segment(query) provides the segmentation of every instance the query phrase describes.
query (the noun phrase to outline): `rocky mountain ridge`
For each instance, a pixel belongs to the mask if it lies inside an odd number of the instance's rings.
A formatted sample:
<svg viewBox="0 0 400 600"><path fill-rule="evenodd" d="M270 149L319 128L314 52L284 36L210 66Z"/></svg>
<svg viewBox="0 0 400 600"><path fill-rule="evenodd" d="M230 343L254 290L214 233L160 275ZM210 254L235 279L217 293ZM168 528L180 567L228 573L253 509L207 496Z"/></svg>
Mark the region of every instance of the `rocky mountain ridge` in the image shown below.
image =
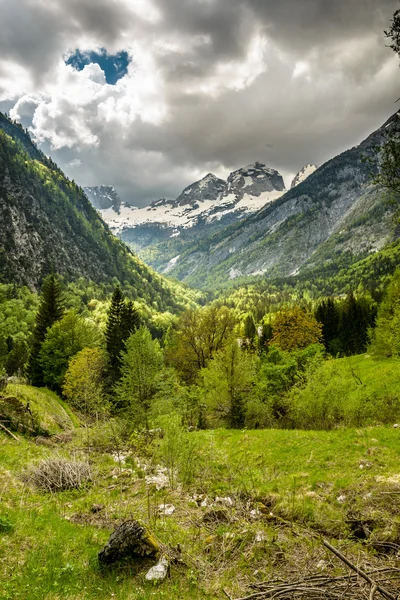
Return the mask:
<svg viewBox="0 0 400 600"><path fill-rule="evenodd" d="M205 287L214 287L235 278L248 275L281 276L295 275L308 267L325 264L329 267L334 262L351 261L379 250L393 238L392 216L394 209L386 200L384 192L373 185L370 179L378 169L378 159L377 147L382 144L388 131L400 131L400 113L396 113L381 127L360 144L332 159L313 172L303 181L257 212L238 223L188 244L172 257L167 255L166 244L159 246L156 267L161 270L165 269L174 276L190 284Z"/></svg>
<svg viewBox="0 0 400 600"><path fill-rule="evenodd" d="M316 171L318 167L315 165L309 163L303 167L296 175L293 179L291 185L290 189L294 188L295 187L307 179L310 175Z"/></svg>
<svg viewBox="0 0 400 600"><path fill-rule="evenodd" d="M95 196L91 188L88 196L94 206L98 209L111 230L122 239L132 245L135 250L140 250L164 240L179 236L186 230L191 230L191 235L195 235L201 230L202 234L207 230L213 231L255 212L284 193L285 187L282 176L275 170L267 167L261 163L256 163L232 172L226 181L210 173L201 179L186 187L176 199L161 198L142 208L114 201L114 197L109 201L106 188L102 186L95 189ZM99 202L100 190L104 191L101 198L107 197L107 202Z"/></svg>
<svg viewBox="0 0 400 600"><path fill-rule="evenodd" d="M102 185L103 186L99 186L83 187L83 189L91 203L93 207L97 210L102 210L112 208L117 214L120 211L121 201L114 187Z"/></svg>

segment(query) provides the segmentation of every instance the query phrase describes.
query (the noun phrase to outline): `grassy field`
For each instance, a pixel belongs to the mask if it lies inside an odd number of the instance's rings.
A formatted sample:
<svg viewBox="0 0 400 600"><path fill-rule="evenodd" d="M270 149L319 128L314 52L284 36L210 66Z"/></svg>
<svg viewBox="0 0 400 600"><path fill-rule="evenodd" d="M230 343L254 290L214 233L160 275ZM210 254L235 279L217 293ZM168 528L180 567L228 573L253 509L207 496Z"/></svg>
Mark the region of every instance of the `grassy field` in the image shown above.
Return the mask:
<svg viewBox="0 0 400 600"><path fill-rule="evenodd" d="M242 595L250 582L297 572L304 573L315 567L331 573L343 572L341 566L321 545L320 535L327 537L357 562L379 563L380 544L400 544L400 429L387 426L326 432L265 430L261 431L233 431L223 430L178 434L172 428L164 439L145 444L137 438L124 448L103 433L102 447L92 444L88 455L85 435L78 430L73 441L62 445L42 446L25 439L19 443L0 433L0 598L4 600L119 599L177 598L182 599L224 598L223 587L234 597ZM172 566L170 577L157 588L144 580L145 569L101 572L97 564L97 554L116 525L127 518L137 518L151 529L161 543L173 548L180 544L184 565ZM23 481L21 475L27 466L53 455L89 460L95 472L94 482L87 488L50 494L37 492ZM160 463L166 467L167 486L159 491L149 478L158 472ZM158 505L168 503L175 505L175 512L169 516L159 514ZM98 513L91 512L94 504L104 505Z"/></svg>

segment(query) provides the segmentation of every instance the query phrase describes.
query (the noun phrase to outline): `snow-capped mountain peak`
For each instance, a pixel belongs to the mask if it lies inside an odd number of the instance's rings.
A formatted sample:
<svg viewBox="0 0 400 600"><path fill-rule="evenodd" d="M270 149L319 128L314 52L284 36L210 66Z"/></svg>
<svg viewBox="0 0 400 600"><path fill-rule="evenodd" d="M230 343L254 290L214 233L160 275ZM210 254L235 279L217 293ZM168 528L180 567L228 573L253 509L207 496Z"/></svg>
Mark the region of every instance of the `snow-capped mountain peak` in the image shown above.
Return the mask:
<svg viewBox="0 0 400 600"><path fill-rule="evenodd" d="M229 191L233 191L243 197L244 194L247 194L258 197L265 192L279 191L281 192L285 191L285 187L283 179L279 172L259 162L255 163L246 167L237 170L231 173L227 179Z"/></svg>
<svg viewBox="0 0 400 600"><path fill-rule="evenodd" d="M164 198L154 201L148 206L140 208L121 203L117 212L110 203L100 210L103 218L114 232L119 235L126 234L142 226L148 230L149 226L153 226L164 234L171 229L171 237L178 236L180 230L198 226L217 225L234 221L242 217L255 212L284 193L285 189L283 180L278 171L268 168L264 164L257 162L230 173L226 181L210 173L186 187L178 197L174 200Z"/></svg>
<svg viewBox="0 0 400 600"><path fill-rule="evenodd" d="M194 205L198 203L202 203L207 200L215 200L226 191L226 183L224 180L220 179L211 173L209 173L200 180L186 187L173 203L178 206L185 205Z"/></svg>
<svg viewBox="0 0 400 600"><path fill-rule="evenodd" d="M291 189L295 187L301 183L314 172L319 168L315 165L309 163L309 164L305 165L296 175L292 181L291 185Z"/></svg>

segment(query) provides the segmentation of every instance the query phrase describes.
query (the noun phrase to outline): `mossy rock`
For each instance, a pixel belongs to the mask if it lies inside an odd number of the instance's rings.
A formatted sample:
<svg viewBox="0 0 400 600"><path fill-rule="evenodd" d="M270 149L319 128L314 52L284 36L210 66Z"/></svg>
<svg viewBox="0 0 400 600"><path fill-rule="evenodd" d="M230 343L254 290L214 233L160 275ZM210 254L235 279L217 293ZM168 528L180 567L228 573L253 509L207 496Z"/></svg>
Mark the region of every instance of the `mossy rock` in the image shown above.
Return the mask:
<svg viewBox="0 0 400 600"><path fill-rule="evenodd" d="M128 520L121 524L111 535L107 543L98 555L98 559L101 566L108 566L123 562L140 560L155 557L159 554L160 548L158 543L151 533L143 526L135 520Z"/></svg>

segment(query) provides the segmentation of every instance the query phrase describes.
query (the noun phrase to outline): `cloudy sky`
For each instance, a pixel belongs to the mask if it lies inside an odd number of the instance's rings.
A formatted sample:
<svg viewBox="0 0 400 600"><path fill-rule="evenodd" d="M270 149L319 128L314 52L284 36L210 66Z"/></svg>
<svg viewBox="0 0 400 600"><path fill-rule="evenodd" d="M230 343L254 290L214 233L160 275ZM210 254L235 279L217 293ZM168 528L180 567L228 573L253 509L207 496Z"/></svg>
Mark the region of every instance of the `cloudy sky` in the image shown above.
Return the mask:
<svg viewBox="0 0 400 600"><path fill-rule="evenodd" d="M288 181L307 162L319 164L359 142L395 112L400 91L400 73L397 57L386 47L383 33L399 4L398 0L0 0L0 108L27 126L44 151L50 154L69 176L82 185L113 184L124 199L140 206L162 196L176 197L185 186L211 171L223 177L234 169L258 160L278 169Z"/></svg>

